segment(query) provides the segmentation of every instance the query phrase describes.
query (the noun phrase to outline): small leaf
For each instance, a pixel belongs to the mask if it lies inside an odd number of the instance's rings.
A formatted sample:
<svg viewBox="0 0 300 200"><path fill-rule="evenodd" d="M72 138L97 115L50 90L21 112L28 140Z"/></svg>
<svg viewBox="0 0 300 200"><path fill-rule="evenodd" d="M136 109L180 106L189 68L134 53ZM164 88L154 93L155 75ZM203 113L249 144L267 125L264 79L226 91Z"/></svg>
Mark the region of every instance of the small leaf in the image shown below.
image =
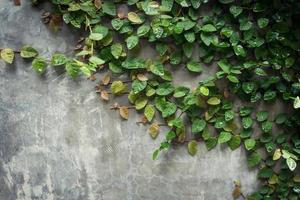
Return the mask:
<svg viewBox="0 0 300 200"><path fill-rule="evenodd" d="M111 88L110 88L113 94L118 95L122 94L126 89L126 85L121 81L115 81L111 84Z"/></svg>
<svg viewBox="0 0 300 200"><path fill-rule="evenodd" d="M202 72L203 70L203 68L201 64L197 62L192 60L193 61L189 61L187 64L187 67L189 71L194 72Z"/></svg>
<svg viewBox="0 0 300 200"><path fill-rule="evenodd" d="M14 53L13 49L8 48L4 48L3 50L2 48L0 55L1 55L0 58L4 60L6 62L10 64L12 64L14 59Z"/></svg>
<svg viewBox="0 0 300 200"><path fill-rule="evenodd" d="M140 97L136 99L135 104L135 108L136 110L140 110L144 108L147 104L148 100L146 97Z"/></svg>
<svg viewBox="0 0 300 200"><path fill-rule="evenodd" d="M153 152L152 156L152 160L156 160L159 154L160 150L161 149L157 149Z"/></svg>
<svg viewBox="0 0 300 200"><path fill-rule="evenodd" d="M209 105L219 105L221 102L222 101L218 98L216 97L212 97L208 99L207 102Z"/></svg>
<svg viewBox="0 0 300 200"><path fill-rule="evenodd" d="M148 132L152 139L155 139L157 136L159 132L159 125L156 123L152 123L154 124L151 124L148 130Z"/></svg>
<svg viewBox="0 0 300 200"><path fill-rule="evenodd" d="M211 137L205 141L205 145L206 145L208 151L209 151L214 148L217 144L218 142L217 138L213 137Z"/></svg>
<svg viewBox="0 0 300 200"><path fill-rule="evenodd" d="M234 135L227 143L231 150L235 150L236 149L240 146L241 142L241 137L238 135Z"/></svg>
<svg viewBox="0 0 300 200"><path fill-rule="evenodd" d="M89 39L96 41L99 41L103 39L104 38L103 34L99 33L92 33L89 35Z"/></svg>
<svg viewBox="0 0 300 200"><path fill-rule="evenodd" d="M218 138L218 142L219 144L227 142L232 138L232 134L228 132L222 131L219 136Z"/></svg>
<svg viewBox="0 0 300 200"><path fill-rule="evenodd" d="M53 66L58 66L66 64L67 60L67 58L62 54L56 53L52 55L51 64Z"/></svg>
<svg viewBox="0 0 300 200"><path fill-rule="evenodd" d="M293 107L296 109L300 108L300 100L299 96L297 96L294 101Z"/></svg>
<svg viewBox="0 0 300 200"><path fill-rule="evenodd" d="M129 111L127 107L125 106L121 106L120 108L119 106L119 111L120 115L122 118L127 120L129 116Z"/></svg>
<svg viewBox="0 0 300 200"><path fill-rule="evenodd" d="M147 84L147 81L134 80L132 84L132 90L134 94L136 94L142 91L146 88Z"/></svg>
<svg viewBox="0 0 300 200"><path fill-rule="evenodd" d="M153 105L148 104L145 108L144 113L145 116L149 122L152 121L153 118L155 114L155 109Z"/></svg>
<svg viewBox="0 0 300 200"><path fill-rule="evenodd" d="M257 23L259 27L260 28L264 28L268 25L269 21L267 18L259 18L257 21Z"/></svg>
<svg viewBox="0 0 300 200"><path fill-rule="evenodd" d="M199 89L201 94L205 96L208 96L209 94L209 89L207 87L203 86L201 86L200 89Z"/></svg>
<svg viewBox="0 0 300 200"><path fill-rule="evenodd" d="M154 63L150 65L150 71L154 74L159 76L163 76L164 74L164 67L162 63L158 61L154 62Z"/></svg>
<svg viewBox="0 0 300 200"><path fill-rule="evenodd" d="M247 162L247 163L249 167L253 167L259 164L262 158L258 153L255 152L253 153L248 157Z"/></svg>
<svg viewBox="0 0 300 200"><path fill-rule="evenodd" d="M200 29L204 32L215 32L217 30L214 25L210 24L207 24L205 25Z"/></svg>
<svg viewBox="0 0 300 200"><path fill-rule="evenodd" d="M255 147L256 141L253 139L247 139L244 141L245 147L248 151L249 150L253 149Z"/></svg>
<svg viewBox="0 0 300 200"><path fill-rule="evenodd" d="M134 36L131 36L126 39L127 47L129 50L134 49L132 48L136 47L139 42L139 38L138 37L133 35Z"/></svg>
<svg viewBox="0 0 300 200"><path fill-rule="evenodd" d="M287 157L286 162L290 170L293 171L296 169L297 165L297 164L294 159L290 158L288 158Z"/></svg>
<svg viewBox="0 0 300 200"><path fill-rule="evenodd" d="M282 154L280 149L276 149L274 152L273 156L273 160L277 160L281 158Z"/></svg>
<svg viewBox="0 0 300 200"><path fill-rule="evenodd" d="M41 57L38 57L34 59L32 63L32 66L34 70L40 74L44 72L46 70L47 64L45 59Z"/></svg>
<svg viewBox="0 0 300 200"><path fill-rule="evenodd" d="M191 156L197 155L196 154L198 150L198 145L197 141L193 140L191 140L190 142L189 140L188 147L188 151Z"/></svg>
<svg viewBox="0 0 300 200"><path fill-rule="evenodd" d="M123 48L121 44L120 43L116 43L112 45L111 48L111 54L115 57L113 58L119 59L119 58L122 54Z"/></svg>
<svg viewBox="0 0 300 200"><path fill-rule="evenodd" d="M95 56L93 56L89 58L89 62L90 62L96 65L101 65L105 63L105 61Z"/></svg>
<svg viewBox="0 0 300 200"><path fill-rule="evenodd" d="M134 23L135 24L141 24L142 22L142 21L138 14L134 12L129 12L128 15L128 20Z"/></svg>
<svg viewBox="0 0 300 200"><path fill-rule="evenodd" d="M109 99L109 93L108 95L107 91L103 90L102 92L101 90L100 96L102 100L108 101Z"/></svg>
<svg viewBox="0 0 300 200"><path fill-rule="evenodd" d="M230 8L230 12L235 18L242 13L243 9L239 6L232 5Z"/></svg>
<svg viewBox="0 0 300 200"><path fill-rule="evenodd" d="M203 131L206 126L206 122L202 119L195 119L194 121L193 119L192 126L192 133L198 133Z"/></svg>
<svg viewBox="0 0 300 200"><path fill-rule="evenodd" d="M38 51L32 47L28 46L24 46L21 48L21 52L20 54L22 58L32 58L37 56L38 55Z"/></svg>
<svg viewBox="0 0 300 200"><path fill-rule="evenodd" d="M109 84L111 79L109 74L107 74L103 76L101 80L102 84L104 85L108 85Z"/></svg>

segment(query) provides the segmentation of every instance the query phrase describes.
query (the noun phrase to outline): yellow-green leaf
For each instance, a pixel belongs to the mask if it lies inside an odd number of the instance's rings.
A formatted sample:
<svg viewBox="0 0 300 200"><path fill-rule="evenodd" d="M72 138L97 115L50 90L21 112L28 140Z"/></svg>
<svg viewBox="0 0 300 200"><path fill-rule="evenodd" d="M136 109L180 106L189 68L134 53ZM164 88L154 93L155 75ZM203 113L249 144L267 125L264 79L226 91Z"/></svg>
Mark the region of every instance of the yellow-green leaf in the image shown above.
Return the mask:
<svg viewBox="0 0 300 200"><path fill-rule="evenodd" d="M135 108L136 110L140 110L144 108L146 105L148 101L149 100L145 97L138 97L140 98L136 99L135 104Z"/></svg>
<svg viewBox="0 0 300 200"><path fill-rule="evenodd" d="M151 124L148 130L148 132L152 139L155 139L157 136L159 132L159 125L155 123Z"/></svg>
<svg viewBox="0 0 300 200"><path fill-rule="evenodd" d="M116 95L119 95L126 91L126 87L127 88L125 84L121 81L115 81L111 84L111 88L110 88L112 93Z"/></svg>
<svg viewBox="0 0 300 200"><path fill-rule="evenodd" d="M273 160L277 160L281 158L280 157L282 156L282 154L280 149L276 149L273 155Z"/></svg>
<svg viewBox="0 0 300 200"><path fill-rule="evenodd" d="M12 64L12 63L14 59L14 53L13 49L7 48L5 48L1 50L1 59L2 59L6 62L10 64Z"/></svg>
<svg viewBox="0 0 300 200"><path fill-rule="evenodd" d="M196 154L198 150L198 145L197 141L193 140L191 140L188 144L188 150L189 154L193 156L196 155Z"/></svg>
<svg viewBox="0 0 300 200"><path fill-rule="evenodd" d="M207 102L209 105L219 105L221 102L222 101L218 98L216 97L212 97L208 99Z"/></svg>
<svg viewBox="0 0 300 200"><path fill-rule="evenodd" d="M148 121L150 122L153 118L155 114L155 110L154 106L149 104L150 105L148 105L145 107L144 114Z"/></svg>
<svg viewBox="0 0 300 200"><path fill-rule="evenodd" d="M128 15L128 20L136 24L141 24L142 22L141 18L140 17L137 13L133 12L129 12Z"/></svg>

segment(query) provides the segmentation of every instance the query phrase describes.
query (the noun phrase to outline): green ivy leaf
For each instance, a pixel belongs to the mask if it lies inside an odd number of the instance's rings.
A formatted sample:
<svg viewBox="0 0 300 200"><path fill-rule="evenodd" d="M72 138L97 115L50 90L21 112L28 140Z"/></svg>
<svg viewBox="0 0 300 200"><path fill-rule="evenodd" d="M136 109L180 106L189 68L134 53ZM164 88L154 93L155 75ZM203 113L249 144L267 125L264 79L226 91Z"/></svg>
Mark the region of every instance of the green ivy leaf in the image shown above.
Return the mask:
<svg viewBox="0 0 300 200"><path fill-rule="evenodd" d="M116 95L119 95L126 91L127 88L125 84L121 81L115 81L111 84L111 88L110 88L112 93Z"/></svg>
<svg viewBox="0 0 300 200"><path fill-rule="evenodd" d="M207 24L205 25L200 29L204 32L208 32L208 33L217 31L217 30L214 25L211 24Z"/></svg>
<svg viewBox="0 0 300 200"><path fill-rule="evenodd" d="M242 122L243 128L247 129L252 127L253 121L250 117L244 117L243 119L242 117Z"/></svg>
<svg viewBox="0 0 300 200"><path fill-rule="evenodd" d="M173 93L174 89L175 89L173 85L170 83L162 83L164 84L160 84L158 88L156 90L156 94L160 96L166 96L172 93Z"/></svg>
<svg viewBox="0 0 300 200"><path fill-rule="evenodd" d="M177 87L174 91L174 94L172 95L176 98L180 98L185 96L189 93L190 89L186 87L182 86Z"/></svg>
<svg viewBox="0 0 300 200"><path fill-rule="evenodd" d="M139 93L145 89L147 85L147 81L134 80L132 84L132 89L134 94L138 94Z"/></svg>
<svg viewBox="0 0 300 200"><path fill-rule="evenodd" d="M150 71L154 74L159 76L163 76L164 74L164 67L162 63L158 61L156 61L150 65Z"/></svg>
<svg viewBox="0 0 300 200"><path fill-rule="evenodd" d="M138 14L134 12L129 12L128 15L128 20L135 24L141 24L143 22Z"/></svg>
<svg viewBox="0 0 300 200"><path fill-rule="evenodd" d="M269 20L266 18L259 18L257 21L257 23L260 29L261 28L266 28L264 27L268 26Z"/></svg>
<svg viewBox="0 0 300 200"><path fill-rule="evenodd" d="M247 163L249 167L253 167L259 164L262 159L262 157L257 152L253 152L247 159Z"/></svg>
<svg viewBox="0 0 300 200"><path fill-rule="evenodd" d="M24 46L21 48L21 52L20 54L22 58L33 58L37 56L38 55L38 51L32 47L30 46Z"/></svg>
<svg viewBox="0 0 300 200"><path fill-rule="evenodd" d="M119 59L119 58L122 54L123 48L122 44L118 43L116 43L112 45L111 48L111 54L115 57L113 58Z"/></svg>
<svg viewBox="0 0 300 200"><path fill-rule="evenodd" d="M268 119L268 115L269 115L267 111L260 111L256 113L256 118L258 122L262 122Z"/></svg>
<svg viewBox="0 0 300 200"><path fill-rule="evenodd" d="M245 147L248 151L249 150L253 149L255 147L256 141L253 139L247 139L244 141Z"/></svg>
<svg viewBox="0 0 300 200"><path fill-rule="evenodd" d="M219 136L218 138L218 142L219 144L228 142L232 137L232 134L228 132L222 131Z"/></svg>
<svg viewBox="0 0 300 200"><path fill-rule="evenodd" d="M214 148L217 144L218 143L218 139L214 137L211 137L205 141L205 144L208 150L209 151Z"/></svg>
<svg viewBox="0 0 300 200"><path fill-rule="evenodd" d="M35 58L32 62L32 66L35 71L40 74L41 74L46 70L47 64L46 59L41 57L39 57Z"/></svg>
<svg viewBox="0 0 300 200"><path fill-rule="evenodd" d="M235 150L236 149L240 146L241 142L241 137L238 135L234 135L227 143L231 150Z"/></svg>
<svg viewBox="0 0 300 200"><path fill-rule="evenodd" d="M230 6L230 12L235 18L241 14L243 10L240 6L237 6L234 5Z"/></svg>
<svg viewBox="0 0 300 200"><path fill-rule="evenodd" d="M137 36L133 36L135 35L131 36L126 39L127 47L129 50L132 49L138 45L139 41L139 37Z"/></svg>
<svg viewBox="0 0 300 200"><path fill-rule="evenodd" d="M216 97L212 97L208 99L207 102L209 105L219 105L221 102L222 101L218 98Z"/></svg>
<svg viewBox="0 0 300 200"><path fill-rule="evenodd" d="M199 133L203 131L206 126L206 122L202 119L195 119L194 121L193 119L192 126L192 133Z"/></svg>
<svg viewBox="0 0 300 200"><path fill-rule="evenodd" d="M296 169L297 165L297 164L294 159L290 158L288 158L287 157L286 162L290 170L293 171Z"/></svg>
<svg viewBox="0 0 300 200"><path fill-rule="evenodd" d="M155 109L153 105L148 104L145 108L144 113L145 116L149 122L151 122L155 114Z"/></svg>
<svg viewBox="0 0 300 200"><path fill-rule="evenodd" d="M201 64L195 61L192 60L188 62L187 65L188 70L192 72L202 72L203 70L203 68Z"/></svg>
<svg viewBox="0 0 300 200"><path fill-rule="evenodd" d="M62 54L56 53L52 55L51 64L53 66L58 66L66 64L67 60L67 58Z"/></svg>
<svg viewBox="0 0 300 200"><path fill-rule="evenodd" d="M105 61L95 56L93 56L89 58L89 62L90 62L96 65L102 65L106 62Z"/></svg>
<svg viewBox="0 0 300 200"><path fill-rule="evenodd" d="M147 105L148 101L147 97L145 97L141 96L143 97L138 97L135 102L135 109L137 110L141 110L142 109Z"/></svg>
<svg viewBox="0 0 300 200"><path fill-rule="evenodd" d="M110 1L104 1L102 5L103 14L104 13L105 13L109 15L114 16L116 15L116 7L114 2Z"/></svg>
<svg viewBox="0 0 300 200"><path fill-rule="evenodd" d="M143 24L145 25L140 26L137 30L137 36L141 37L146 35L150 30L151 29L149 25Z"/></svg>

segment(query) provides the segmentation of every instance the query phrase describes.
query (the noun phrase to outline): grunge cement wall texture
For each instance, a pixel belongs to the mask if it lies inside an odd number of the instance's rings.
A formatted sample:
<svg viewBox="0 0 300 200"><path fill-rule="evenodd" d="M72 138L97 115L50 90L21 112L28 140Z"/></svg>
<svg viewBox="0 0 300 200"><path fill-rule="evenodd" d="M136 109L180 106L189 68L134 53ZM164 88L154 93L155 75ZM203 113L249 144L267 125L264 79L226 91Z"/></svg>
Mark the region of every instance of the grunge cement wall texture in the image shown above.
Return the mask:
<svg viewBox="0 0 300 200"><path fill-rule="evenodd" d="M220 146L208 153L203 143L199 143L199 153L194 157L189 156L185 146L179 146L160 156L157 161L151 161L151 154L165 136L163 130L154 142L147 133L147 127L135 124L139 116L131 111L129 121L123 121L116 112L109 109L110 105L100 101L94 90L95 82L90 82L84 77L73 80L54 70L48 70L46 74L41 77L32 71L30 63L17 57L13 65L7 65L0 61L0 200L124 200L223 200L232 199L233 180L241 180L243 193L248 194L256 189L258 182L256 178L257 170L249 170L246 163L245 151L240 148L232 152L228 148ZM57 51L70 54L78 34L66 28L56 34L50 31L40 20L41 9L32 8L29 1L23 1L21 6L14 6L12 1L0 0L0 46L18 49L25 44L33 45L46 57ZM197 83L197 77L191 77L183 71L177 69L175 81L192 85ZM145 48L141 56L151 55L151 48ZM210 73L209 69L202 76Z"/></svg>

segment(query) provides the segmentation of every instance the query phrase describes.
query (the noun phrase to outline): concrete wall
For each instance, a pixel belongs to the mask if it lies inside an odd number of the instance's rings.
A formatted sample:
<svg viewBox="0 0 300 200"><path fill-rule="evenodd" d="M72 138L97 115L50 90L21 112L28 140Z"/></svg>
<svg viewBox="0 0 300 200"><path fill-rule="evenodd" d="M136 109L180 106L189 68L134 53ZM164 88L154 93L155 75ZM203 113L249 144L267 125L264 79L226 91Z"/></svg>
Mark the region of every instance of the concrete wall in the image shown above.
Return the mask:
<svg viewBox="0 0 300 200"><path fill-rule="evenodd" d="M240 148L232 152L221 145L208 153L203 143L199 143L199 153L194 157L189 156L185 146L176 147L161 155L157 161L151 161L151 154L165 136L163 130L155 141L147 133L147 127L135 123L139 117L134 111L130 112L130 121L124 121L119 118L118 113L109 109L110 105L100 101L94 90L95 83L82 78L73 80L56 71L50 70L43 76L39 76L32 71L30 62L25 61L17 56L13 65L7 65L0 60L0 200L27 200L31 199L48 200L124 200L136 200L140 199L159 200L223 200L232 199L231 194L234 180L241 180L244 195L254 191L257 186L256 171L247 169L245 151ZM12 1L0 0L0 47L10 47L18 49L24 44L29 44L40 50L42 55L49 57L53 53L58 51L71 54L77 35L66 28L56 34L52 33L40 20L41 10L32 8L29 1L23 1L20 7L13 6ZM198 77L191 77L182 70L177 70L175 80L183 82L188 85L196 85ZM142 55L147 56L149 50L145 50ZM204 76L211 71L206 70Z"/></svg>

